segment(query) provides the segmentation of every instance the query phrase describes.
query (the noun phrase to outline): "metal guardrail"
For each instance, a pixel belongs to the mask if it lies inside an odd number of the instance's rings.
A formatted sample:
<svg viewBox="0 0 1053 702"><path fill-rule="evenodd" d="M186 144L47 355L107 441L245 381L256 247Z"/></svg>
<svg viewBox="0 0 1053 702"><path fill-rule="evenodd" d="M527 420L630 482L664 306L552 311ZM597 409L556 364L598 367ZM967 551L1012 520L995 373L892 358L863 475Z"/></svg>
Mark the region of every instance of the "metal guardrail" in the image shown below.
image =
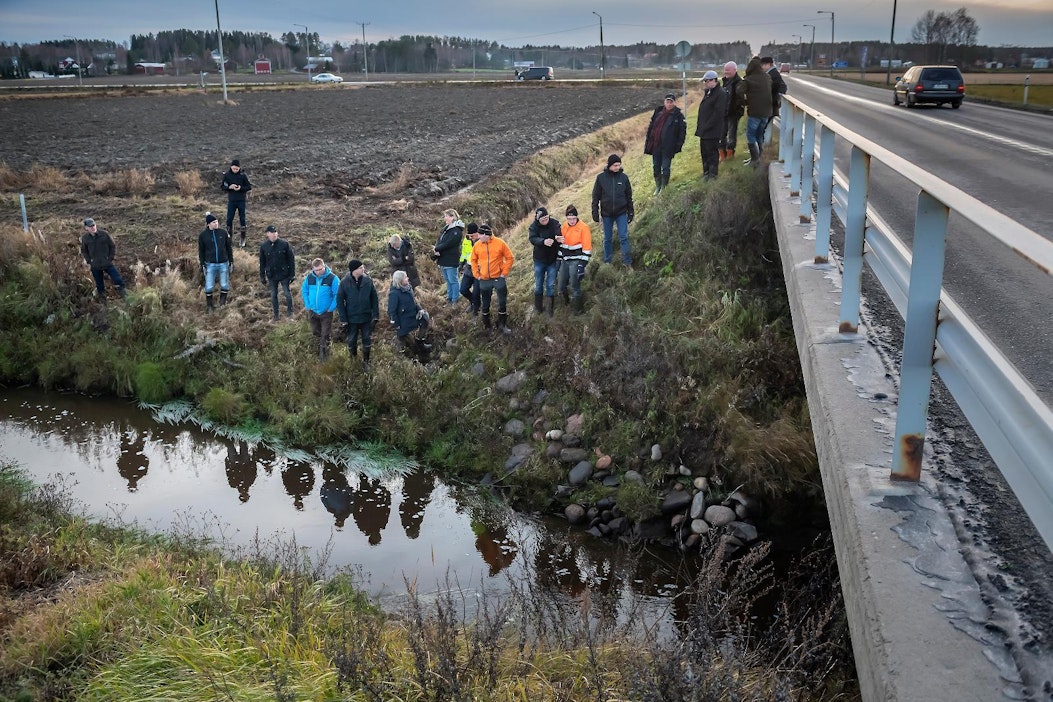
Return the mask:
<svg viewBox="0 0 1053 702"><path fill-rule="evenodd" d="M812 192L815 196L815 262L826 263L829 258L831 216L836 214L845 227L839 333L851 334L858 331L863 262L868 264L896 306L905 323L891 475L892 480L917 481L920 477L933 369L941 377L1045 541L1053 550L1053 411L985 333L942 288L947 222L951 212L976 226L1047 275L1053 274L1053 242L871 141L851 131L791 96L783 97L779 154L792 196L801 196L800 223L812 222ZM911 251L868 205L871 162L882 163L919 187ZM851 146L847 179L834 171L834 147L837 139Z"/></svg>

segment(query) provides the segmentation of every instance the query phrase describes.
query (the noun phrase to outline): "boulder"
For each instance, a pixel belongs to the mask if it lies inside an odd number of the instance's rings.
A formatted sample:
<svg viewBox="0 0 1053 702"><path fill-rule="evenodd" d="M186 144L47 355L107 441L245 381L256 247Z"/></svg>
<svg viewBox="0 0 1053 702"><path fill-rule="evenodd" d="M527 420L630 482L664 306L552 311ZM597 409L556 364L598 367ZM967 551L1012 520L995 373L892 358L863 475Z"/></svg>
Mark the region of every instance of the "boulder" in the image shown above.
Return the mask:
<svg viewBox="0 0 1053 702"><path fill-rule="evenodd" d="M511 450L511 455L527 456L534 452L534 446L529 443L518 443Z"/></svg>
<svg viewBox="0 0 1053 702"><path fill-rule="evenodd" d="M560 441L565 433L559 429L551 429L545 436L546 440L553 441Z"/></svg>
<svg viewBox="0 0 1053 702"><path fill-rule="evenodd" d="M485 366L482 362L478 362L473 364L470 370L471 374L477 377L482 377L485 373Z"/></svg>
<svg viewBox="0 0 1053 702"><path fill-rule="evenodd" d="M573 503L566 506L564 510L564 514L570 524L575 525L582 524L585 520L586 509L582 505L575 503Z"/></svg>
<svg viewBox="0 0 1053 702"><path fill-rule="evenodd" d="M655 444L651 446L650 454L651 460L656 462L662 460L662 450L660 444Z"/></svg>
<svg viewBox="0 0 1053 702"><path fill-rule="evenodd" d="M522 437L526 432L526 428L524 422L518 419L511 419L504 425L503 432L504 433L514 438Z"/></svg>
<svg viewBox="0 0 1053 702"><path fill-rule="evenodd" d="M586 450L582 448L563 447L559 454L559 461L566 463L578 463L587 459L588 454Z"/></svg>
<svg viewBox="0 0 1053 702"><path fill-rule="evenodd" d="M612 463L612 458L608 455L601 455L596 462L596 468L599 470L605 470L609 469Z"/></svg>
<svg viewBox="0 0 1053 702"><path fill-rule="evenodd" d="M713 505L706 509L703 517L711 526L720 527L735 521L736 517L734 511L728 507L721 505Z"/></svg>
<svg viewBox="0 0 1053 702"><path fill-rule="evenodd" d="M527 379L527 375L525 371L520 370L507 375L499 379L496 383L497 390L506 394L511 394L517 391Z"/></svg>
<svg viewBox="0 0 1053 702"><path fill-rule="evenodd" d="M746 522L738 521L731 521L727 526L732 535L745 543L750 543L757 540L758 536L758 531L755 526Z"/></svg>
<svg viewBox="0 0 1053 702"><path fill-rule="evenodd" d="M507 472L517 468L526 460L527 456L523 455L516 455L512 454L506 461L504 467Z"/></svg>
<svg viewBox="0 0 1053 702"><path fill-rule="evenodd" d="M568 480L571 485L578 486L584 485L592 475L593 471L593 466L591 462L582 460L574 466L569 473Z"/></svg>
<svg viewBox="0 0 1053 702"><path fill-rule="evenodd" d="M690 528L692 533L698 535L704 535L710 531L710 526L704 519L691 519Z"/></svg>
<svg viewBox="0 0 1053 702"><path fill-rule="evenodd" d="M694 520L697 519L701 519L706 510L705 495L703 492L698 492L693 497L690 510L690 518Z"/></svg>
<svg viewBox="0 0 1053 702"><path fill-rule="evenodd" d="M573 447L577 447L581 446L582 440L580 435L565 432L563 436L561 437L561 441L567 446Z"/></svg>
<svg viewBox="0 0 1053 702"><path fill-rule="evenodd" d="M608 475L602 479L602 485L606 487L618 487L621 482L617 475Z"/></svg>
<svg viewBox="0 0 1053 702"><path fill-rule="evenodd" d="M629 521L624 517L614 517L608 524L609 527L612 533L619 535L625 533L629 527Z"/></svg>
<svg viewBox="0 0 1053 702"><path fill-rule="evenodd" d="M562 442L550 442L546 448L546 457L551 459L559 457L562 450L564 448Z"/></svg>
<svg viewBox="0 0 1053 702"><path fill-rule="evenodd" d="M576 435L580 435L583 429L583 425L584 419L582 414L578 413L568 417L565 426L565 432Z"/></svg>
<svg viewBox="0 0 1053 702"><path fill-rule="evenodd" d="M708 478L704 477L698 477L694 479L693 484L696 490L703 491L708 491L709 487L709 483Z"/></svg>
<svg viewBox="0 0 1053 702"><path fill-rule="evenodd" d="M685 477L691 477L692 473L691 469L683 465L679 465L678 470L679 475Z"/></svg>
<svg viewBox="0 0 1053 702"><path fill-rule="evenodd" d="M633 470L629 470L625 472L624 477L625 482L629 483L629 482L633 483L642 484L643 480L642 475L637 471Z"/></svg>
<svg viewBox="0 0 1053 702"><path fill-rule="evenodd" d="M661 513L667 515L682 511L690 505L693 499L690 493L682 491L672 491L666 494L661 505ZM732 517L727 521L731 521L735 518L732 511Z"/></svg>

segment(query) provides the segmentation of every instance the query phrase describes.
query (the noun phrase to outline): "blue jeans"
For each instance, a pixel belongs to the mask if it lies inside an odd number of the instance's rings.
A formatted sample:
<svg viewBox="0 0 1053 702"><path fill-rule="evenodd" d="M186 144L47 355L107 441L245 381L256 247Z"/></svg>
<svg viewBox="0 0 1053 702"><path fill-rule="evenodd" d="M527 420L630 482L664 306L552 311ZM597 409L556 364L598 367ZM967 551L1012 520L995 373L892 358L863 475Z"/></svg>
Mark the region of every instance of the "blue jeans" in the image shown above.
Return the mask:
<svg viewBox="0 0 1053 702"><path fill-rule="evenodd" d="M104 274L109 276L114 286L120 289L124 289L124 283L122 278L114 265L112 264L104 268L92 268L91 272L96 285L97 291L100 297L105 297Z"/></svg>
<svg viewBox="0 0 1053 702"><path fill-rule="evenodd" d="M543 294L551 297L555 295L556 279L557 274L560 264L558 260L550 264L535 261L533 262L534 274L534 294L539 295Z"/></svg>
<svg viewBox="0 0 1053 702"><path fill-rule="evenodd" d="M570 297L576 299L581 297L581 285L587 262L578 260L566 260L561 263L558 275L558 283L559 293L564 294L570 285Z"/></svg>
<svg viewBox="0 0 1053 702"><path fill-rule="evenodd" d="M652 154L653 168L653 174L657 180L660 175L669 176L671 169L671 163L673 156L667 156L657 153Z"/></svg>
<svg viewBox="0 0 1053 702"><path fill-rule="evenodd" d="M746 131L747 143L761 145L763 141L764 130L768 121L768 117L747 117L747 127Z"/></svg>
<svg viewBox="0 0 1053 702"><path fill-rule="evenodd" d="M207 263L205 266L205 295L212 294L215 286L215 278L218 271L220 288L221 292L229 292L229 263Z"/></svg>
<svg viewBox="0 0 1053 702"><path fill-rule="evenodd" d="M446 293L447 301L452 303L456 302L459 296L459 287L458 270L456 266L450 267L442 266L441 271L446 284Z"/></svg>
<svg viewBox="0 0 1053 702"><path fill-rule="evenodd" d="M632 264L631 254L628 236L628 227L627 214L623 213L617 217L602 216L602 223L604 238L604 263L610 263L613 257L613 226L617 224L619 240L623 263L628 266Z"/></svg>

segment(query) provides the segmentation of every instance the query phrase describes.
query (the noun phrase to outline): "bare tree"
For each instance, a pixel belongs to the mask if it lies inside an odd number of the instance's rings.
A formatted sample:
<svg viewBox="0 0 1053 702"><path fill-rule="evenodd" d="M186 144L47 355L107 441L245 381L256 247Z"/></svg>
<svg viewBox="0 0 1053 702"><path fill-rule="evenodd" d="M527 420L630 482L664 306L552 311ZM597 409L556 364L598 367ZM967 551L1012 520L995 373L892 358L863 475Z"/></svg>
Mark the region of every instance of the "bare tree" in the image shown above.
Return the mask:
<svg viewBox="0 0 1053 702"><path fill-rule="evenodd" d="M935 58L930 55L930 59L941 63L946 60L948 46L966 47L975 45L979 29L978 24L968 13L967 8L962 7L952 13L941 12L937 13L931 9L925 12L912 28L911 37L914 42L924 44L937 52Z"/></svg>

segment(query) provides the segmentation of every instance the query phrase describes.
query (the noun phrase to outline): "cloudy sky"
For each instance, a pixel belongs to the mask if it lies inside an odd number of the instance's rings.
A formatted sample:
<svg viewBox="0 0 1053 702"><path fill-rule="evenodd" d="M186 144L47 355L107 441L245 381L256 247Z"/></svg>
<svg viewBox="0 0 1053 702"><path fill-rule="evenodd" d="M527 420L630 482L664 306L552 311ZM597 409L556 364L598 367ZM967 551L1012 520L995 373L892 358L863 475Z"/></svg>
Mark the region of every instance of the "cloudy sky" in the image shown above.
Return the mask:
<svg viewBox="0 0 1053 702"><path fill-rule="evenodd" d="M817 9L836 11L836 40L889 40L893 0L818 0L814 3L797 0L750 0L741 3L710 0L530 0L521 4L494 0L398 0L352 3L342 0L314 0L303 5L282 0L219 0L221 24L226 29L268 32L275 36L305 24L325 42L360 40L364 22L367 39L372 42L411 33L486 39L517 47L527 44L596 45L599 40L599 12L603 18L604 41L609 44L628 44L645 40L672 44L683 39L693 43L746 40L756 52L766 42L793 42L797 34L810 41L812 30L803 24L816 24L816 43L830 40L830 15L817 15ZM129 36L179 28L206 29L216 26L214 0L153 1L107 0L0 0L0 42L18 43L72 37L126 41ZM898 0L895 41L908 42L912 25L926 10L951 11L964 5L980 26L979 43L988 45L1053 46L1053 0Z"/></svg>

